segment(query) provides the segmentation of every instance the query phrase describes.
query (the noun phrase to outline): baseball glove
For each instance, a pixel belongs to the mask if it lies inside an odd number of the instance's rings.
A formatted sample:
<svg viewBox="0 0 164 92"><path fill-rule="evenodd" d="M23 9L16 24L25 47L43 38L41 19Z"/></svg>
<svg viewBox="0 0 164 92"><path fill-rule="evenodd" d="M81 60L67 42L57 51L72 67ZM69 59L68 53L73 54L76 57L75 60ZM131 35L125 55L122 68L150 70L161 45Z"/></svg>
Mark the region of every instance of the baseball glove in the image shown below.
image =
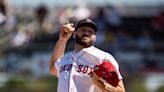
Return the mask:
<svg viewBox="0 0 164 92"><path fill-rule="evenodd" d="M104 61L102 64L96 65L94 69L94 73L99 77L101 78L110 84L115 87L119 86L118 85L119 80L117 70L116 69L111 62L107 61Z"/></svg>

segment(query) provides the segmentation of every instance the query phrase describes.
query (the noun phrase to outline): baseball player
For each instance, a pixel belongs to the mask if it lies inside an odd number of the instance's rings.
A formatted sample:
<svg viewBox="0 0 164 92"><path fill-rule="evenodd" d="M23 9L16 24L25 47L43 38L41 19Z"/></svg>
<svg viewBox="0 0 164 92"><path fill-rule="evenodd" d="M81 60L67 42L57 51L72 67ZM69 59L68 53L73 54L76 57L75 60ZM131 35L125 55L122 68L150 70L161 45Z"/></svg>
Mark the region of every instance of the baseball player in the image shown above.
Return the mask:
<svg viewBox="0 0 164 92"><path fill-rule="evenodd" d="M97 29L96 24L90 19L83 19L85 20L80 20L75 28L74 29L73 24L69 23L63 25L60 32L58 41L57 42L52 55L50 65L50 70L51 74L57 76L58 78L58 86L57 91L60 92L125 92L124 83L123 85L122 77L119 71L119 67L118 64L112 55L97 48L93 46L94 43L96 39L96 35ZM105 60L107 60L110 62L115 66L118 73L119 82L117 87L115 87L104 81L100 81L100 78L93 73L95 65L100 64ZM71 36L72 34L75 41L75 46L74 50L64 55L67 42Z"/></svg>

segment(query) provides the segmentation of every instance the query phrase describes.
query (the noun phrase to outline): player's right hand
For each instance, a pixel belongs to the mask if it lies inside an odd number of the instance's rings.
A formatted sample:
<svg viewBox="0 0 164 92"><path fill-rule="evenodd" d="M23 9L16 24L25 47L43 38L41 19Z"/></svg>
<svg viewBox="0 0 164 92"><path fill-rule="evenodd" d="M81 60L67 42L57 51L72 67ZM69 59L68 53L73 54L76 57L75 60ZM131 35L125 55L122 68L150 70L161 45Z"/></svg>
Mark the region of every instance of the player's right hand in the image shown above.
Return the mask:
<svg viewBox="0 0 164 92"><path fill-rule="evenodd" d="M59 39L66 40L67 41L71 36L75 28L73 27L73 23L67 23L63 25L62 25L60 34L59 35Z"/></svg>

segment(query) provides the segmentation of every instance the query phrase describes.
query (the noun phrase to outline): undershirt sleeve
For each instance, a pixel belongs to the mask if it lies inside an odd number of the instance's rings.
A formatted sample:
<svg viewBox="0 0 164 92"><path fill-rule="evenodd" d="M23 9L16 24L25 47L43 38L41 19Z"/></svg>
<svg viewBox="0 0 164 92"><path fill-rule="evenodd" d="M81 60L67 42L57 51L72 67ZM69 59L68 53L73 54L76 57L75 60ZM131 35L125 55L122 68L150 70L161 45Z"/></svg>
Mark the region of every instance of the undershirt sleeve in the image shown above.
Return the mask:
<svg viewBox="0 0 164 92"><path fill-rule="evenodd" d="M57 77L59 77L60 65L60 63L61 59L58 59L55 63L54 67L57 69Z"/></svg>

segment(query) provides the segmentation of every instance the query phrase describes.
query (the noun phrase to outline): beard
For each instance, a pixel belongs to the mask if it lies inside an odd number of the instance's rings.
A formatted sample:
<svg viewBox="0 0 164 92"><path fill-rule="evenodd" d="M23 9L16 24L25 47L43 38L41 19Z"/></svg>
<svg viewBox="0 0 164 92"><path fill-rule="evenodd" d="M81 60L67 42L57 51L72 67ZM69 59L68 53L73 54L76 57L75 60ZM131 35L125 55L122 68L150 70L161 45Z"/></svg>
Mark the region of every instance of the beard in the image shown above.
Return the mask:
<svg viewBox="0 0 164 92"><path fill-rule="evenodd" d="M82 35L81 37L77 35L76 36L76 43L80 45L81 45L86 48L87 47L89 47L93 45L94 43L94 39L89 39L92 37L88 35L83 34L85 35ZM84 41L85 39L84 37L88 37L86 38L90 40L88 41ZM83 40L83 39L84 39L84 40Z"/></svg>

